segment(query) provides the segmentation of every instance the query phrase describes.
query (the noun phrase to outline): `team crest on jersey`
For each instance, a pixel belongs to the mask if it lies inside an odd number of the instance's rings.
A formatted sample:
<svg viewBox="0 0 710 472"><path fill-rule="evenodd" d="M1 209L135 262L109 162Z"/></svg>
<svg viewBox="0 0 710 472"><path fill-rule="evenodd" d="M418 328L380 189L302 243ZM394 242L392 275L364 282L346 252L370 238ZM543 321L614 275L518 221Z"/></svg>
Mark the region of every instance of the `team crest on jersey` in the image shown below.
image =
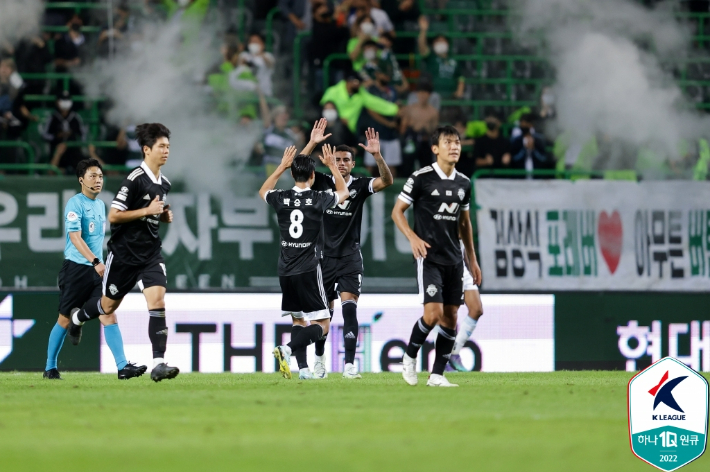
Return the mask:
<svg viewBox="0 0 710 472"><path fill-rule="evenodd" d="M127 187L123 186L120 190L119 193L123 194L127 194L128 192L129 191Z"/></svg>
<svg viewBox="0 0 710 472"><path fill-rule="evenodd" d="M92 233L93 233L95 229L95 225L94 222L90 222L89 227L89 232Z"/></svg>
<svg viewBox="0 0 710 472"><path fill-rule="evenodd" d="M357 191L355 189L351 189L349 193L350 197L351 198L355 198L356 194L357 196Z"/></svg>
<svg viewBox="0 0 710 472"><path fill-rule="evenodd" d="M299 199L296 199L294 202L294 206L299 207L300 207L301 203Z"/></svg>
<svg viewBox="0 0 710 472"><path fill-rule="evenodd" d="M426 293L431 297L433 297L437 292L438 291L437 288L434 284L430 284L427 288Z"/></svg>
<svg viewBox="0 0 710 472"><path fill-rule="evenodd" d="M110 291L112 295L116 295L117 292L118 294L118 289L115 284L111 284L109 287L109 291Z"/></svg>
<svg viewBox="0 0 710 472"><path fill-rule="evenodd" d="M462 202L465 196L465 191L463 189L459 189L458 192L458 197L459 197Z"/></svg>
<svg viewBox="0 0 710 472"><path fill-rule="evenodd" d="M67 220L70 221L75 221L78 219L78 215L74 212L70 211L67 215Z"/></svg>

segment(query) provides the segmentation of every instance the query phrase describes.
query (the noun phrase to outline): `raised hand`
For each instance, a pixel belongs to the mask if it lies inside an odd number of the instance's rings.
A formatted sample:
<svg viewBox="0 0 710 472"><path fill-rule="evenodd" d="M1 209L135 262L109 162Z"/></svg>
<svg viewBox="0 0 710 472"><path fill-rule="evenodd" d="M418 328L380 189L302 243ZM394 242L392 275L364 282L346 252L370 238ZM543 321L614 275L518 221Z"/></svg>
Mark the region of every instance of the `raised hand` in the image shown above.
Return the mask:
<svg viewBox="0 0 710 472"><path fill-rule="evenodd" d="M324 118L319 119L321 120L316 121L310 135L310 140L312 143L319 144L325 141L328 137L332 136L332 133L324 135L327 125L327 120Z"/></svg>
<svg viewBox="0 0 710 472"><path fill-rule="evenodd" d="M320 159L322 163L332 170L336 167L336 163L334 153L334 148L328 144L324 144L322 148L322 155Z"/></svg>
<svg viewBox="0 0 710 472"><path fill-rule="evenodd" d="M373 155L380 153L380 146L379 133L372 128L368 128L365 133L367 141L367 146L360 143L359 144L363 149Z"/></svg>
<svg viewBox="0 0 710 472"><path fill-rule="evenodd" d="M287 169L291 167L294 158L297 152L297 148L295 146L291 146L285 149L283 157L281 163L282 168Z"/></svg>

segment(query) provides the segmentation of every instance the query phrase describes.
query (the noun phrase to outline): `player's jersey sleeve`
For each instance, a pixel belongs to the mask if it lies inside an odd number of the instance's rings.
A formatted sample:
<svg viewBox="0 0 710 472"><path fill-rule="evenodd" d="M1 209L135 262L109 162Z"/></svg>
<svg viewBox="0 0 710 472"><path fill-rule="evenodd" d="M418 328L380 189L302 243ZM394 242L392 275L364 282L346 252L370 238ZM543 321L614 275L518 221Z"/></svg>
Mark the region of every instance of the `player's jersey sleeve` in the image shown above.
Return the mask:
<svg viewBox="0 0 710 472"><path fill-rule="evenodd" d="M376 192L374 189L374 183L376 179L377 178L369 178L368 181L367 190L368 190L370 194L375 194Z"/></svg>
<svg viewBox="0 0 710 472"><path fill-rule="evenodd" d="M421 177L414 174L412 174L404 184L403 189L398 198L405 203L412 205L419 197L421 193L422 180Z"/></svg>
<svg viewBox="0 0 710 472"><path fill-rule="evenodd" d="M82 223L83 210L78 202L76 198L71 198L68 202L65 209L65 226L67 234L68 233L80 231L82 230L81 222Z"/></svg>
<svg viewBox="0 0 710 472"><path fill-rule="evenodd" d="M267 204L273 207L277 210L281 207L280 198L281 190L270 190L265 194L264 199Z"/></svg>
<svg viewBox="0 0 710 472"><path fill-rule="evenodd" d="M137 179L131 180L127 177L123 181L119 190L112 201L111 207L121 211L126 211L135 209L133 204L138 197L139 199L142 194L140 184Z"/></svg>
<svg viewBox="0 0 710 472"><path fill-rule="evenodd" d="M471 189L470 181L467 181L468 184L465 190L464 197L464 198L461 204L461 210L464 211L470 211Z"/></svg>
<svg viewBox="0 0 710 472"><path fill-rule="evenodd" d="M323 191L318 193L320 194L319 201L320 205L319 209L324 213L327 210L336 206L339 202L339 197L331 190Z"/></svg>

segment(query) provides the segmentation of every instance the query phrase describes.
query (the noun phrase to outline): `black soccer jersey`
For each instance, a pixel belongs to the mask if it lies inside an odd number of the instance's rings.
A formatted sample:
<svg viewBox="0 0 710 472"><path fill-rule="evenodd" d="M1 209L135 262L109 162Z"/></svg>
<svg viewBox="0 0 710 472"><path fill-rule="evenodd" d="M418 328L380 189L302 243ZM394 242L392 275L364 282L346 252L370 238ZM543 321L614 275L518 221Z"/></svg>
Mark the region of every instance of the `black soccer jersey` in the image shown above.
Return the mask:
<svg viewBox="0 0 710 472"><path fill-rule="evenodd" d="M351 176L347 184L350 194L349 198L342 203L331 209L327 209L323 222L325 237L324 255L330 257L343 257L360 251L360 239L363 207L366 199L375 193L373 187L374 178L356 178ZM331 176L316 172L313 190L328 190L335 191L335 183Z"/></svg>
<svg viewBox="0 0 710 472"><path fill-rule="evenodd" d="M406 203L414 206L415 225L413 230L418 236L432 247L427 249L427 260L440 264L456 264L462 261L462 255L459 242L458 231L458 224L460 212L469 210L470 206L471 183L467 177L456 171L449 177L434 163L415 172L406 182L399 198Z"/></svg>
<svg viewBox="0 0 710 472"><path fill-rule="evenodd" d="M271 190L265 196L266 202L274 208L276 212L280 230L281 248L278 266L278 276L291 276L315 270L323 254L323 234L322 230L323 216L327 209L335 207L338 202L338 197L331 191L317 191L295 187L290 190Z"/></svg>
<svg viewBox="0 0 710 472"><path fill-rule="evenodd" d="M115 260L128 265L143 265L160 254L161 249L161 240L159 234L160 215L149 215L124 224L111 224L111 237L107 247L114 255ZM123 211L131 211L148 207L154 198L158 196L165 202L172 185L161 172L157 180L144 161L140 167L135 168L124 180L110 207Z"/></svg>

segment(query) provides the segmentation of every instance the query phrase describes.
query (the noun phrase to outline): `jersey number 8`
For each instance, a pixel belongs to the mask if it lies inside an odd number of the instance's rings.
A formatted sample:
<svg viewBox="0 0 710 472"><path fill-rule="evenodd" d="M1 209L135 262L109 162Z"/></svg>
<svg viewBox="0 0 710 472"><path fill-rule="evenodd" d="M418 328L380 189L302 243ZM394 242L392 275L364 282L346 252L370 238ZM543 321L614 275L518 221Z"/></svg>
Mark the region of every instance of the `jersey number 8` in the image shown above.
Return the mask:
<svg viewBox="0 0 710 472"><path fill-rule="evenodd" d="M301 210L296 209L291 212L290 217L291 224L289 228L289 233L292 238L296 239L300 238L303 233L303 228L302 224L304 220L304 216Z"/></svg>

